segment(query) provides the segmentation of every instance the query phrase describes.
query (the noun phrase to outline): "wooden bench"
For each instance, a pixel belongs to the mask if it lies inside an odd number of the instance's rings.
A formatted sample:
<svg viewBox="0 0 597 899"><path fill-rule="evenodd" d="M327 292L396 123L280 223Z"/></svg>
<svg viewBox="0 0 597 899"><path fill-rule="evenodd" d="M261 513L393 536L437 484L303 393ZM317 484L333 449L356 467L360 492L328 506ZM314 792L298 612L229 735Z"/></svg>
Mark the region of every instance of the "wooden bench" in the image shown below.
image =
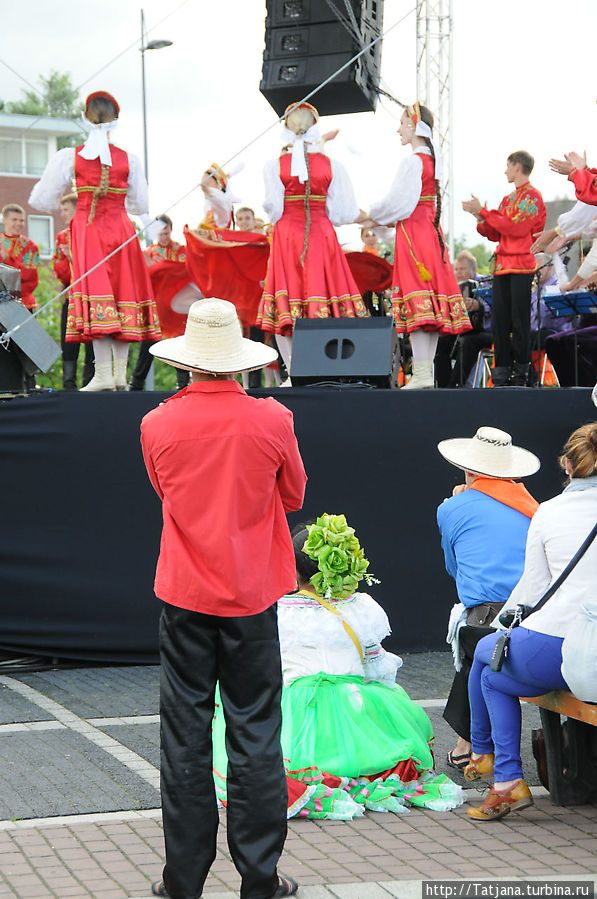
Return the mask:
<svg viewBox="0 0 597 899"><path fill-rule="evenodd" d="M597 704L584 703L568 691L554 691L538 697L522 697L526 701L537 705L540 710L546 752L547 774L551 799L555 805L569 806L586 804L597 797L597 719ZM560 720L560 715L567 718L565 732Z"/></svg>

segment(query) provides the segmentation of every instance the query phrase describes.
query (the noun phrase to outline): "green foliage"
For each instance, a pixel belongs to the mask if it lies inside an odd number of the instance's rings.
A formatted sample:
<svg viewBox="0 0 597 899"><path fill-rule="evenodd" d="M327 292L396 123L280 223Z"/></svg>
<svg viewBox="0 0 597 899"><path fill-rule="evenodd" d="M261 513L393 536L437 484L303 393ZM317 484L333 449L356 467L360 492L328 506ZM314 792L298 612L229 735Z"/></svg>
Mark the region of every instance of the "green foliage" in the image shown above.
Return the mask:
<svg viewBox="0 0 597 899"><path fill-rule="evenodd" d="M54 278L50 263L42 262L38 268L39 283L34 293L37 302L41 307L62 290L62 284ZM36 317L46 332L60 345L60 322L62 303L62 299L58 299ZM39 372L36 376L36 381L39 386L60 389L62 385L62 362L60 356L51 368L45 373Z"/></svg>
<svg viewBox="0 0 597 899"><path fill-rule="evenodd" d="M454 243L454 258L463 250L467 250L473 254L477 261L477 269L479 274L486 274L490 273L489 265L493 250L486 243L478 243L472 246L467 246L465 238L462 234L459 238L455 238Z"/></svg>
<svg viewBox="0 0 597 899"><path fill-rule="evenodd" d="M71 77L69 73L62 73L52 69L47 77L41 76L37 79L41 86L40 91L31 90L23 91L23 99L4 104L7 113L77 119L83 110L83 105L79 97L79 90L71 83Z"/></svg>

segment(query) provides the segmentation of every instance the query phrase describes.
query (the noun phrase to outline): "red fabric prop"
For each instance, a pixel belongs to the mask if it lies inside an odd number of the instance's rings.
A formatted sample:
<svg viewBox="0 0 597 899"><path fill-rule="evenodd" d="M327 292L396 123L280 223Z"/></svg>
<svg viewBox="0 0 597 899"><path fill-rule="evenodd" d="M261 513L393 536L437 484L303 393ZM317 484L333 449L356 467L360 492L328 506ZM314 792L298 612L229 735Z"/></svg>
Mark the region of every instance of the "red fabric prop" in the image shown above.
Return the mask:
<svg viewBox="0 0 597 899"><path fill-rule="evenodd" d="M149 272L157 308L162 334L165 339L184 335L187 315L173 311L171 304L174 297L185 287L192 283L192 279L187 270L185 263L164 261L155 263L149 268Z"/></svg>
<svg viewBox="0 0 597 899"><path fill-rule="evenodd" d="M371 291L381 292L392 286L392 266L386 259L369 252L350 251L345 253L350 270L361 294Z"/></svg>
<svg viewBox="0 0 597 899"><path fill-rule="evenodd" d="M215 230L205 237L185 226L184 231L187 243L186 265L192 279L206 297L217 297L234 303L243 327L254 325L262 293L269 255L269 242L266 235L243 231Z"/></svg>

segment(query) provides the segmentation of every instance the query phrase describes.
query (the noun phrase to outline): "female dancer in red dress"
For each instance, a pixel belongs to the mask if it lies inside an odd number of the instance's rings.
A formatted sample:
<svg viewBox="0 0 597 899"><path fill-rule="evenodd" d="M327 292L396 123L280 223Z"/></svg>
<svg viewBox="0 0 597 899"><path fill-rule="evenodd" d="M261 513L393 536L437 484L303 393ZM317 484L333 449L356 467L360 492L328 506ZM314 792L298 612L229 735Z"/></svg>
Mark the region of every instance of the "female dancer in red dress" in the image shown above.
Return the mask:
<svg viewBox="0 0 597 899"><path fill-rule="evenodd" d="M295 320L301 317L318 318L367 316L367 310L341 249L333 226L359 221L365 217L356 203L351 183L343 167L323 153L323 139L316 124L320 114L309 102L298 105L291 104L286 111L284 136L290 144L278 159L269 161L265 168L266 198L263 205L274 227L266 280L256 322L258 327L276 334L280 351L289 370L292 332Z"/></svg>
<svg viewBox="0 0 597 899"><path fill-rule="evenodd" d="M434 387L433 362L439 333L458 334L471 330L471 324L455 278L439 222L441 211L440 179L441 175L441 160L432 138L433 116L427 108L416 103L404 111L398 131L403 145L410 144L414 153L403 161L387 196L371 208L371 218L375 224L396 224L396 234L392 306L397 332L409 334L413 353L413 377L405 388L430 388Z"/></svg>
<svg viewBox="0 0 597 899"><path fill-rule="evenodd" d="M85 116L91 124L90 136L83 147L62 149L51 159L42 178L35 187L30 198L31 206L48 212L58 206L59 199L75 177L78 199L77 210L71 224L72 282L87 273L70 291L65 342L94 342L95 376L83 390L89 391L126 389L126 369L129 343L147 340L159 340L161 335L148 270L138 240L134 240L95 270L89 271L136 232L127 212L142 214L147 212L147 186L138 159L108 142L109 134L115 127L119 112L118 103L110 94L100 91L89 95L85 104Z"/></svg>

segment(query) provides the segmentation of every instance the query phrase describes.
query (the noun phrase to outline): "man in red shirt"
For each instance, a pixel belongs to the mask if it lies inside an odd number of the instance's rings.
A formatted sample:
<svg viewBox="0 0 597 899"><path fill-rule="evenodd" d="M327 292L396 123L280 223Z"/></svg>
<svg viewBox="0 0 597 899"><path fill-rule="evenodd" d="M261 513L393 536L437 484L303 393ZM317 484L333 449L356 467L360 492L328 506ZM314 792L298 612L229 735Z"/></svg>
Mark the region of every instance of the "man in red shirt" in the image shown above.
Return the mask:
<svg viewBox="0 0 597 899"><path fill-rule="evenodd" d="M0 263L19 269L21 276L21 301L30 311L38 307L33 292L38 283L38 275L37 268L40 263L38 246L23 233L25 228L25 211L19 204L7 204L2 210L2 219L4 230L0 235Z"/></svg>
<svg viewBox="0 0 597 899"><path fill-rule="evenodd" d="M69 287L72 276L71 264L72 260L72 253L70 235L70 223L75 215L77 202L77 193L71 193L62 197L60 201L59 213L66 227L56 235L55 245L52 261L52 266L55 276L61 283L63 288ZM77 365L81 344L77 342L66 342L65 337L66 333L68 309L68 294L62 298L61 323L61 339L63 374L63 389L70 390L77 390ZM82 386L86 386L94 376L94 358L93 343L84 344L85 359L82 378Z"/></svg>
<svg viewBox="0 0 597 899"><path fill-rule="evenodd" d="M227 729L228 769L228 841L233 860L242 877L241 896L250 899L293 895L298 887L292 879L279 877L276 868L286 835L286 785L280 745L281 669L275 600L296 586L295 562L285 513L302 508L306 478L293 427L292 413L275 400L249 397L234 377L235 372L263 367L278 357L274 349L243 338L233 303L207 298L191 305L184 336L162 341L150 350L157 358L192 372L192 384L146 415L141 426L142 448L150 479L163 504L163 530L155 583L156 594L163 602L160 627L161 681L161 786L166 855L163 879L152 886L154 895L183 899L198 898L215 855L218 817L213 777L211 731L216 683L220 688Z"/></svg>
<svg viewBox="0 0 597 899"><path fill-rule="evenodd" d="M488 210L473 194L471 200L463 202L462 208L477 217L477 232L489 240L499 242L495 255L493 286L492 322L495 356L495 365L492 374L495 387L510 385L524 386L528 383L531 355L530 305L532 283L537 264L531 250L535 234L543 230L546 218L546 211L541 194L528 181L534 166L534 158L525 151L516 151L508 156L505 174L509 183L514 183L515 191L504 197L497 210Z"/></svg>

